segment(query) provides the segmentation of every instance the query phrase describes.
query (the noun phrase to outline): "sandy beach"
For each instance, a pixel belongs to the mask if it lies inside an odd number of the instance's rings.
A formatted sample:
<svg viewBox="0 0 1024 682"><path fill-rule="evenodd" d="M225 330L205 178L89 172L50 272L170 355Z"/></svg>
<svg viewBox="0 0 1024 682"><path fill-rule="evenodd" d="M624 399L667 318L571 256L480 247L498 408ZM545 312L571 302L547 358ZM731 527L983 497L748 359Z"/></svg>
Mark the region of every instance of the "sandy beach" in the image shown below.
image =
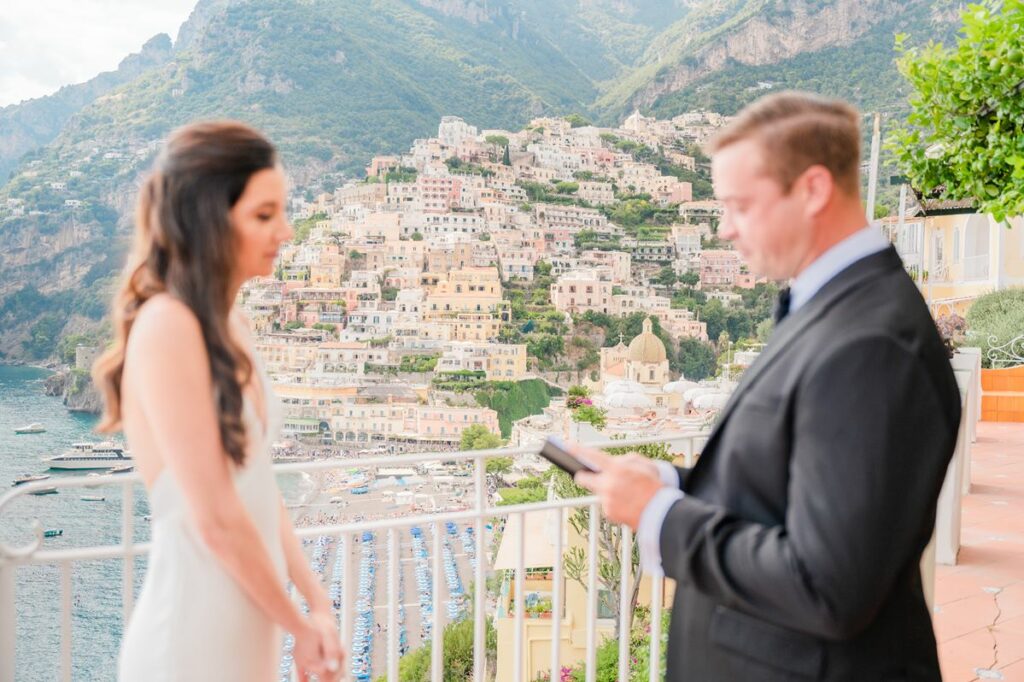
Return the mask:
<svg viewBox="0 0 1024 682"><path fill-rule="evenodd" d="M401 517L462 506L472 497L472 478L460 477L454 485L451 476L422 473L407 477L376 477L373 471L354 469L341 459L338 469L309 473L301 484L297 499L288 502L296 527L303 528L322 525ZM304 542L314 569L321 573L326 587L342 595L335 602L336 607L342 606L346 598L354 601L361 570L373 565L372 581L373 585L370 670L372 680L386 672L388 617L388 533L378 532L371 541L375 557L369 562L362 556L364 542L362 532L350 537L344 545L341 538L321 536ZM452 530L441 526L443 549L442 565L450 567L441 580L441 591L436 600L440 611L442 627L464 613L457 607L462 597L455 597L455 605L449 604L454 593L448 582L454 574L458 590L468 595L474 578L473 557L480 547L471 522L456 524ZM422 610L421 602L431 597L418 591L414 542L409 527L396 529L398 536L401 591L399 601L404 611L404 621L396 626L404 629L408 650L417 649L425 640L424 624L433 617ZM432 535L429 527L424 527L422 536L428 556L426 566L431 568ZM347 559L338 552L347 553L349 586L341 585L341 565ZM398 504L399 493L404 500L413 499L416 504ZM353 493L352 489L365 489L366 493ZM338 609L339 624L343 613Z"/></svg>

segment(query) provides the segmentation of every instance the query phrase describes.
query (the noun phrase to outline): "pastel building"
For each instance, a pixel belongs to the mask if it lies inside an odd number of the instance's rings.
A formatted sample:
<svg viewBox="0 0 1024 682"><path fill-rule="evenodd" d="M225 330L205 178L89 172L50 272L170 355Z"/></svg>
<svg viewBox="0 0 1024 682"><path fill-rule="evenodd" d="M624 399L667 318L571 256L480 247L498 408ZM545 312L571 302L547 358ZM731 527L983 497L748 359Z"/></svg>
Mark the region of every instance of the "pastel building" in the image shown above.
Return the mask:
<svg viewBox="0 0 1024 682"><path fill-rule="evenodd" d="M612 282L599 279L594 270L578 270L559 277L558 281L552 284L550 293L552 303L558 311L572 313L581 313L590 310L597 312L608 313L611 307L612 292L613 286Z"/></svg>

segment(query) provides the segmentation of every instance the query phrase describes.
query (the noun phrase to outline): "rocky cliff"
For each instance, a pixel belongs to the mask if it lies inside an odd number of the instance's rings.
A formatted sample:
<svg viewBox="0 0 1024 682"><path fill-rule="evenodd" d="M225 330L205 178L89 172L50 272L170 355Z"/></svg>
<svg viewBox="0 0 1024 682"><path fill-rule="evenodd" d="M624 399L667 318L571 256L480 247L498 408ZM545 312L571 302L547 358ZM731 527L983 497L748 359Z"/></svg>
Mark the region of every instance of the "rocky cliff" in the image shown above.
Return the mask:
<svg viewBox="0 0 1024 682"><path fill-rule="evenodd" d="M649 107L663 94L679 90L705 75L723 68L731 62L747 65L761 65L777 63L802 53L818 51L826 47L850 45L894 14L904 11L909 3L903 1L885 0L870 2L862 0L838 0L816 12L809 7L816 2L804 0L790 3L786 13L757 12L744 21L742 25L715 40L697 48L682 62L665 68L649 83L636 92L631 102L632 106Z"/></svg>
<svg viewBox="0 0 1024 682"><path fill-rule="evenodd" d="M103 406L102 397L95 387L88 372L80 369L72 368L58 371L47 378L44 385L46 395L61 397L64 405L71 411L101 414Z"/></svg>

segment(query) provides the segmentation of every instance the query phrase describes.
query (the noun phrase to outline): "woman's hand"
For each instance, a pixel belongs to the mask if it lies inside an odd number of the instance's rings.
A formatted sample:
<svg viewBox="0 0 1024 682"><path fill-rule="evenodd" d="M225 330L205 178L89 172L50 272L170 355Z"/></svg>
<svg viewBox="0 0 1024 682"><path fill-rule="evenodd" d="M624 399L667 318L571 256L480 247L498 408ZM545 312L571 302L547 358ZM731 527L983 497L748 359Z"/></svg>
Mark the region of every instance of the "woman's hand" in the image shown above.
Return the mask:
<svg viewBox="0 0 1024 682"><path fill-rule="evenodd" d="M320 682L335 682L342 677L342 657L337 632L328 619L330 614L311 614L310 618L305 621L300 631L293 633L294 639L293 657L298 673L298 679L302 682L308 682L311 675L316 675ZM334 632L333 641L324 635L328 628Z"/></svg>
<svg viewBox="0 0 1024 682"><path fill-rule="evenodd" d="M345 659L345 655L341 647L340 638L335 619L330 610L317 610L310 614L310 621L318 632L321 639L321 648L326 674L320 677L321 682L334 682L342 678Z"/></svg>

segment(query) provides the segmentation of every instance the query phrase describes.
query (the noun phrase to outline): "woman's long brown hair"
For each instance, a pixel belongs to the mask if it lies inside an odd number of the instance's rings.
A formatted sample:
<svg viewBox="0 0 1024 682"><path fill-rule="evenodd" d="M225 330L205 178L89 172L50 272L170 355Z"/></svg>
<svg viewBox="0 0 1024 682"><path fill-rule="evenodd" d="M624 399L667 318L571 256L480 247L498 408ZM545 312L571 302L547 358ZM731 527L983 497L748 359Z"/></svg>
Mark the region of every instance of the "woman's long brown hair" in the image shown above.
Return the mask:
<svg viewBox="0 0 1024 682"><path fill-rule="evenodd" d="M242 419L242 388L250 379L253 369L246 354L230 337L228 323L231 306L229 286L235 265L235 242L228 213L241 196L250 177L257 171L274 167L278 160L274 148L260 133L240 123L225 121L192 124L174 131L139 192L133 246L112 304L114 343L96 360L91 374L104 399L105 408L96 431L106 434L121 428L121 386L127 340L138 311L149 298L164 291L186 304L198 318L209 358L223 450L235 464L243 464L247 437Z"/></svg>

